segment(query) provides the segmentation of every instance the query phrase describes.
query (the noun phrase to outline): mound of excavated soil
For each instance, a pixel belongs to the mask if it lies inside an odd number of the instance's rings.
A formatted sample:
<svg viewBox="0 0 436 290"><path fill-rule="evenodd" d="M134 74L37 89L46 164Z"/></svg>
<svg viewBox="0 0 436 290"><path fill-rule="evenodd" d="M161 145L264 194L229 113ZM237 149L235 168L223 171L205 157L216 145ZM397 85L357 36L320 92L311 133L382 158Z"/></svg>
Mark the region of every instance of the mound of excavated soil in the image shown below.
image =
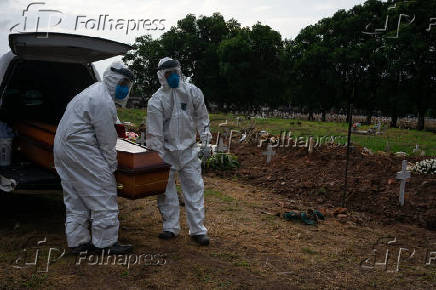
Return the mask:
<svg viewBox="0 0 436 290"><path fill-rule="evenodd" d="M244 181L256 186L267 188L276 193L288 196L292 200L299 200L314 202L320 206L340 206L344 185L346 147L324 147L316 148L312 155L308 154L306 149L294 148L275 148L276 154L273 158L271 163L266 164L266 157L261 154L266 149L251 145L234 144L231 152L236 155L241 165L240 169L230 172L210 172L206 174L216 174L227 177L236 176ZM352 149L348 175L348 191L350 195L347 201L346 207L351 210L371 214L377 219L386 224L397 222L416 223L430 228L435 227L436 213L432 210L436 208L436 175L420 175L412 174L412 178L406 184L405 206L401 208L398 201L399 195L399 181L395 179L396 172L400 171L403 158L377 155L371 156L362 156L359 146ZM407 157L408 162L415 162L424 158Z"/></svg>

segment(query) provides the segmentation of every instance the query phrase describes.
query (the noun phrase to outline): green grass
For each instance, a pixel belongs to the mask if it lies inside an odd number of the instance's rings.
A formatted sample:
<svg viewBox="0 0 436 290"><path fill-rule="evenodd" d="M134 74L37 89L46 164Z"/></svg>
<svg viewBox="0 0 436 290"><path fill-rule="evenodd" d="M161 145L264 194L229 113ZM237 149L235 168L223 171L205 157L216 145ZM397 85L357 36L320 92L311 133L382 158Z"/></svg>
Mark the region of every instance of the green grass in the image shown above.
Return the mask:
<svg viewBox="0 0 436 290"><path fill-rule="evenodd" d="M314 255L318 254L318 252L306 247L303 247L302 250L302 252L310 255Z"/></svg>
<svg viewBox="0 0 436 290"><path fill-rule="evenodd" d="M362 135L352 134L352 142L368 148L374 151L384 151L388 142L392 153L401 151L411 155L417 143L425 151L427 156L436 156L436 134L429 132L425 132L413 130L390 128L386 130L384 135ZM279 135L281 131L292 132L292 136L347 136L347 123L303 121L284 119L271 118L269 119L256 119L256 128L260 130L264 130L275 135ZM146 109L119 109L118 113L120 120L132 122L137 125L143 123L146 115ZM228 114L210 114L211 126L212 132L217 132L220 124L228 120L228 123L234 124L235 129L238 129L236 125L235 116ZM240 128L249 127L250 121L240 121ZM360 130L366 130L369 126L363 126Z"/></svg>
<svg viewBox="0 0 436 290"><path fill-rule="evenodd" d="M239 267L250 267L250 263L247 261L239 261L237 262L236 262L232 265Z"/></svg>
<svg viewBox="0 0 436 290"><path fill-rule="evenodd" d="M26 288L42 288L43 284L45 284L47 281L47 274L42 274L36 273L38 274L32 274L32 276L27 280L23 282L22 286L23 286Z"/></svg>
<svg viewBox="0 0 436 290"><path fill-rule="evenodd" d="M146 113L146 109L127 109L119 108L118 111L118 116L121 121L134 123L134 124L139 126L141 124L145 122Z"/></svg>
<svg viewBox="0 0 436 290"><path fill-rule="evenodd" d="M234 201L234 198L230 196L225 195L222 193L218 191L210 189L206 189L204 192L205 197L209 197L212 196L221 200L222 201L230 203L230 202Z"/></svg>

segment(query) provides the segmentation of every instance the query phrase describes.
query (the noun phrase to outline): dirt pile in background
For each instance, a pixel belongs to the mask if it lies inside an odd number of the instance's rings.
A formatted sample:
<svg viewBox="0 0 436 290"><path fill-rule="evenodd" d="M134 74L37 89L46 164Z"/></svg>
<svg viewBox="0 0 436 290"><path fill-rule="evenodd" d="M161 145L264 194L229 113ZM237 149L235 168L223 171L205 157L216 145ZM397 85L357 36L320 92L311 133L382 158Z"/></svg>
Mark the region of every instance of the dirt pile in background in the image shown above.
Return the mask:
<svg viewBox="0 0 436 290"><path fill-rule="evenodd" d="M300 200L314 204L318 207L340 207L344 183L346 147L328 147L324 146L316 149L310 156L305 148L275 148L276 153L270 164L266 164L266 157L261 154L266 149L251 145L236 145L232 146L232 153L237 156L242 167L232 172L208 172L207 174L229 177L235 176L253 185L267 188L278 194L286 195L291 200ZM399 181L395 179L396 172L400 171L403 158L399 157L375 155L371 156L364 156L360 153L362 148L356 147L352 151L349 168L348 191L351 194L346 204L347 208L353 211L370 214L371 218L386 224L397 222L414 223L431 228L436 226L436 175L420 175L412 174L412 178L406 183L406 203L404 207L399 208ZM425 158L407 157L408 162L415 162Z"/></svg>

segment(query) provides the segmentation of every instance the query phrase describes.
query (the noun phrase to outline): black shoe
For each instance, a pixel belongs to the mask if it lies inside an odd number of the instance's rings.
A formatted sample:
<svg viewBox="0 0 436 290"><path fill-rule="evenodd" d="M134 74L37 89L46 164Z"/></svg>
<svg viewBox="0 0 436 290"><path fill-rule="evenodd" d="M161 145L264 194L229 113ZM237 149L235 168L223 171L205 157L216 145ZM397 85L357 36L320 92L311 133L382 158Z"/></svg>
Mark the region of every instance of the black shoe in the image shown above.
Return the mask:
<svg viewBox="0 0 436 290"><path fill-rule="evenodd" d="M79 255L84 252L89 253L94 251L94 247L92 243L90 242L79 245L80 246L75 247L71 247L70 249L72 254L75 255Z"/></svg>
<svg viewBox="0 0 436 290"><path fill-rule="evenodd" d="M95 252L100 253L104 250L105 254L110 255L114 254L115 255L121 255L131 253L133 249L133 246L129 244L130 245L122 245L117 242L110 247L102 248L95 247Z"/></svg>
<svg viewBox="0 0 436 290"><path fill-rule="evenodd" d="M208 246L210 241L210 239L206 234L204 235L194 235L190 237L197 243L202 246Z"/></svg>
<svg viewBox="0 0 436 290"><path fill-rule="evenodd" d="M172 232L168 231L164 231L160 233L158 237L161 239L168 240L175 238L175 234Z"/></svg>

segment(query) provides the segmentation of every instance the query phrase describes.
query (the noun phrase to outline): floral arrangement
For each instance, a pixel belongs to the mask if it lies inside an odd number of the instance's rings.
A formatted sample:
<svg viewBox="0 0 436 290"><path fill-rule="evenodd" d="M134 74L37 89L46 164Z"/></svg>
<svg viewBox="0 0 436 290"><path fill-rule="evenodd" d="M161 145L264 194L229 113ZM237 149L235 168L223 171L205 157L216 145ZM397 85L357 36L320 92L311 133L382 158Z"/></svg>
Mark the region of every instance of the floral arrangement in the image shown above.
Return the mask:
<svg viewBox="0 0 436 290"><path fill-rule="evenodd" d="M137 133L133 132L126 132L127 138L130 141L136 142L136 141L139 136Z"/></svg>
<svg viewBox="0 0 436 290"><path fill-rule="evenodd" d="M408 169L409 170L415 173L420 174L436 174L436 159L427 159L416 163L409 166Z"/></svg>

